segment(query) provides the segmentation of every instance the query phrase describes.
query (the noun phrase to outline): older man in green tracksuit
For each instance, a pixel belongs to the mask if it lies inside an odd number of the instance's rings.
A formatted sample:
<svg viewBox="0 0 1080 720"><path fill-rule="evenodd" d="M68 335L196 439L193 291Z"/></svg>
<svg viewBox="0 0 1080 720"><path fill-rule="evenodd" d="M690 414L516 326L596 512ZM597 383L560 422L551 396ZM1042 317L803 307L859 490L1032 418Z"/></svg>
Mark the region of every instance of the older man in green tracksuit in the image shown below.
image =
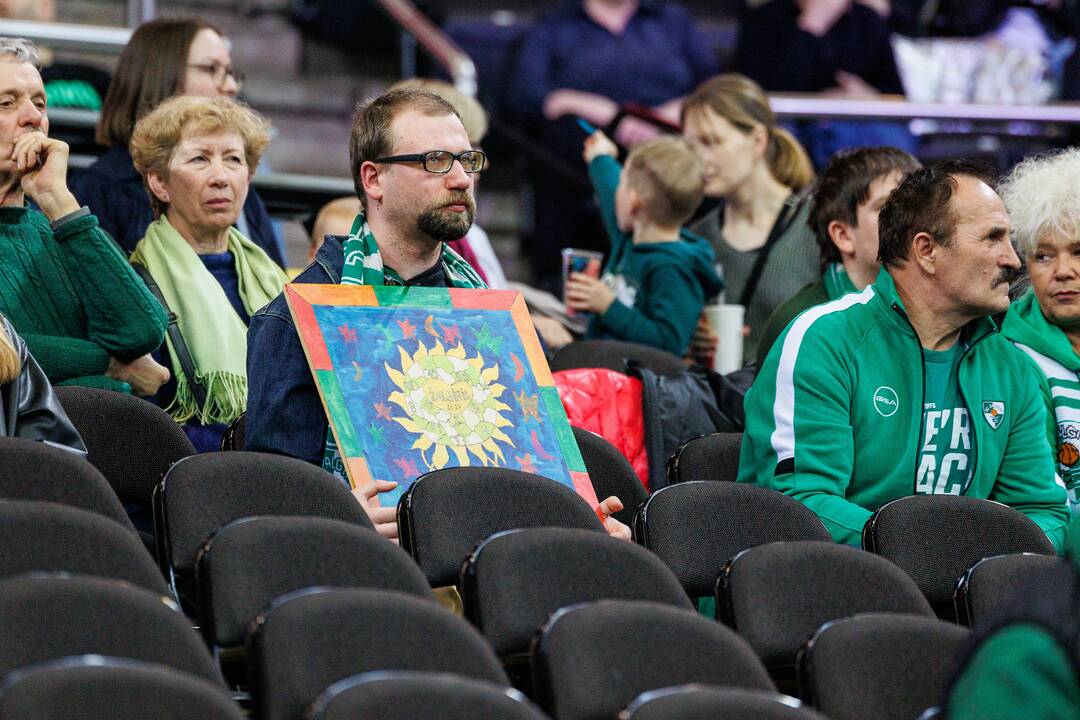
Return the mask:
<svg viewBox="0 0 1080 720"><path fill-rule="evenodd" d="M1065 490L1057 480L1046 433L1046 411L1033 364L998 333L990 315L1008 308L1008 286L1021 264L1010 242L1010 222L991 175L979 165L949 160L911 173L893 193L879 216L881 272L873 286L799 314L776 342L746 398L747 427L741 452L739 480L779 490L803 502L819 516L838 543L859 544L864 524L876 508L893 499L914 494L957 494L1000 501L1028 515L1061 550L1068 518Z"/></svg>

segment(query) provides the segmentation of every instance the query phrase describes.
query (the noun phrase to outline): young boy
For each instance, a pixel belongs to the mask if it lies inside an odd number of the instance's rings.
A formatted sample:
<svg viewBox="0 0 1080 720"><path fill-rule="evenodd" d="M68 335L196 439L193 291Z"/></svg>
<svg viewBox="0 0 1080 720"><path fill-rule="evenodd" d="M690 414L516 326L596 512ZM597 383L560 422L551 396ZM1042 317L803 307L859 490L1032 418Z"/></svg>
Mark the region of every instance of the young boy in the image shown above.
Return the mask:
<svg viewBox="0 0 1080 720"><path fill-rule="evenodd" d="M611 251L600 280L581 273L571 274L564 291L569 308L594 313L587 332L587 338L609 338L649 345L683 357L687 350L706 299L717 295L724 285L714 269L714 255L709 242L681 228L700 203L703 195L702 169L698 158L680 138L664 137L646 142L632 149L623 172L615 158L617 147L599 131L586 140L584 155L611 241Z"/></svg>

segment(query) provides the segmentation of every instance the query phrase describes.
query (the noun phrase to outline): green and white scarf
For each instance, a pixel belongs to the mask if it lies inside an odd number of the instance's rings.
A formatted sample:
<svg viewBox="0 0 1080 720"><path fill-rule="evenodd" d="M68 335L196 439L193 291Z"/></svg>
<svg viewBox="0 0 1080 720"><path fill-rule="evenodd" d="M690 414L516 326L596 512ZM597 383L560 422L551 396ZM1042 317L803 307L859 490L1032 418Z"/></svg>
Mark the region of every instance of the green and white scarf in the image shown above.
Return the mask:
<svg viewBox="0 0 1080 720"><path fill-rule="evenodd" d="M362 211L355 219L348 237L343 244L344 262L340 284L359 285L407 285L406 281L393 269L385 267L375 238L366 221L365 215ZM441 248L441 261L446 278L452 287L470 289L487 289L486 285L469 263L444 243ZM346 481L346 473L331 430L328 428L322 467Z"/></svg>
<svg viewBox="0 0 1080 720"><path fill-rule="evenodd" d="M166 338L177 388L173 401L166 409L179 424L193 419L203 424L231 422L245 410L247 395L246 358L247 327L236 313L222 287L203 264L192 247L169 222L164 215L150 225L129 259L132 263L144 267L157 283L170 310L176 315L178 327L192 358L197 379L206 389L206 403L199 407L170 338ZM281 292L287 280L285 273L256 245L231 227L228 234L228 250L235 258L240 296L249 315L266 305Z"/></svg>

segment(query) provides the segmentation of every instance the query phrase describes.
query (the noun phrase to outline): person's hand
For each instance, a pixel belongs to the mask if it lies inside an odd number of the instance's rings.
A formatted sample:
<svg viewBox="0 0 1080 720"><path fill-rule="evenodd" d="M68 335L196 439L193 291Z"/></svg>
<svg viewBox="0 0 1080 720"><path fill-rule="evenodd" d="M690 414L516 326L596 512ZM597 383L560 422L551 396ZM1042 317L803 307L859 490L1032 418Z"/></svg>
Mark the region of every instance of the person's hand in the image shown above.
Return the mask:
<svg viewBox="0 0 1080 720"><path fill-rule="evenodd" d="M609 138L603 132L598 130L591 135L587 137L584 143L583 158L586 164L590 163L597 157L604 155L614 157L618 157L618 148L613 141Z"/></svg>
<svg viewBox="0 0 1080 720"><path fill-rule="evenodd" d="M797 22L799 28L818 37L824 36L845 13L850 9L852 0L797 0L800 12Z"/></svg>
<svg viewBox="0 0 1080 720"><path fill-rule="evenodd" d="M551 350L555 350L574 341L573 337L566 327L555 319L540 315L533 314L532 317L533 324L544 343Z"/></svg>
<svg viewBox="0 0 1080 720"><path fill-rule="evenodd" d="M352 493L364 509L379 535L396 543L398 542L398 530L395 507L382 507L378 498L379 494L391 491L397 487L397 482L381 480L375 480L353 489Z"/></svg>
<svg viewBox="0 0 1080 720"><path fill-rule="evenodd" d="M713 367L715 355L718 343L718 338L707 320L706 316L703 312L699 319L692 338L688 354L693 361L706 367Z"/></svg>
<svg viewBox="0 0 1080 720"><path fill-rule="evenodd" d="M574 310L592 312L599 314L605 313L614 301L615 296L612 290L600 280L583 273L572 273L566 282L565 291L566 305Z"/></svg>
<svg viewBox="0 0 1080 720"><path fill-rule="evenodd" d="M69 153L69 146L62 141L50 138L40 131L33 131L18 137L14 142L10 158L15 164L16 174L21 175L21 189L34 200L51 222L79 209L79 204L68 188L66 179Z"/></svg>
<svg viewBox="0 0 1080 720"><path fill-rule="evenodd" d="M626 116L619 123L615 131L616 140L623 146L628 148L640 143L660 136L661 132L658 127L636 117Z"/></svg>
<svg viewBox="0 0 1080 720"><path fill-rule="evenodd" d="M133 394L143 397L152 396L170 379L170 371L155 361L151 355L147 354L129 362L124 362L112 357L105 373L107 377L126 382L131 386Z"/></svg>
<svg viewBox="0 0 1080 720"><path fill-rule="evenodd" d="M557 89L546 96L543 103L543 112L545 117L551 121L567 115L580 117L587 120L598 127L605 126L614 118L618 110L618 106L613 100L601 95L583 91L568 89Z"/></svg>
<svg viewBox="0 0 1080 720"><path fill-rule="evenodd" d="M612 514L622 510L624 506L620 499L616 496L611 496L599 503L597 510L599 516L609 536L627 541L631 540L631 531L629 527L612 516Z"/></svg>

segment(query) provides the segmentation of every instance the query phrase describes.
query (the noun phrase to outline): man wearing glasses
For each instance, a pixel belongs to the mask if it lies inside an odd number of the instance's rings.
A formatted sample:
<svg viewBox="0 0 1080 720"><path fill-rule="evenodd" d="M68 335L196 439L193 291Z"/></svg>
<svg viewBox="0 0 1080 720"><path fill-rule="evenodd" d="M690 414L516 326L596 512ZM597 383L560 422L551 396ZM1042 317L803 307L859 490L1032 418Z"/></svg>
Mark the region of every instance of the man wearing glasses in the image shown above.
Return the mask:
<svg viewBox="0 0 1080 720"><path fill-rule="evenodd" d="M355 187L363 207L348 236L327 236L313 263L296 279L296 283L392 285L471 288L486 287L476 272L444 243L464 236L475 218L474 177L486 166L484 153L473 149L458 115L448 103L432 93L416 89L401 89L384 94L355 113L350 142L350 161ZM283 295L252 316L248 339L249 384L245 449L285 454L316 464L344 476L316 388ZM381 534L396 537L395 508L380 508L375 500L365 505ZM394 486L381 482L363 490L365 500Z"/></svg>

